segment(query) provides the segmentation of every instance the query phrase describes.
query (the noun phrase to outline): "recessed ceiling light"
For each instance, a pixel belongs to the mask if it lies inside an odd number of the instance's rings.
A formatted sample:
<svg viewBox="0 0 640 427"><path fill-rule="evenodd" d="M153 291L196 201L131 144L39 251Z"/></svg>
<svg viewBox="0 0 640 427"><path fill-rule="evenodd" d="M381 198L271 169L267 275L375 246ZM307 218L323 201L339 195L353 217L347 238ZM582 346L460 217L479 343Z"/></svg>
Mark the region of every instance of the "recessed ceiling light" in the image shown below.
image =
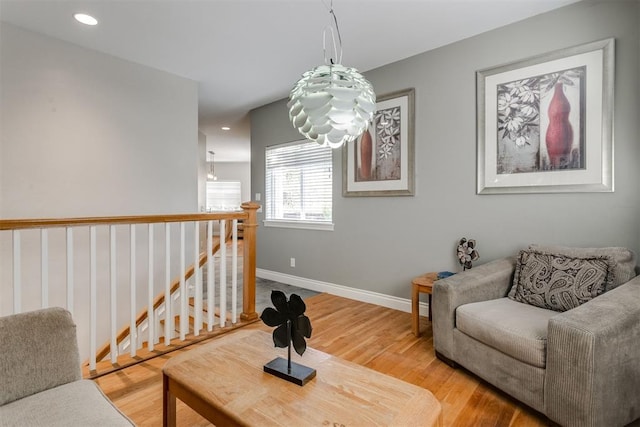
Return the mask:
<svg viewBox="0 0 640 427"><path fill-rule="evenodd" d="M76 13L75 15L74 13L74 18L79 22L88 25L92 26L97 25L98 21L93 17L89 15L82 13Z"/></svg>
<svg viewBox="0 0 640 427"><path fill-rule="evenodd" d="M230 129L230 127L226 126L221 127L221 129L225 131L231 130Z"/></svg>

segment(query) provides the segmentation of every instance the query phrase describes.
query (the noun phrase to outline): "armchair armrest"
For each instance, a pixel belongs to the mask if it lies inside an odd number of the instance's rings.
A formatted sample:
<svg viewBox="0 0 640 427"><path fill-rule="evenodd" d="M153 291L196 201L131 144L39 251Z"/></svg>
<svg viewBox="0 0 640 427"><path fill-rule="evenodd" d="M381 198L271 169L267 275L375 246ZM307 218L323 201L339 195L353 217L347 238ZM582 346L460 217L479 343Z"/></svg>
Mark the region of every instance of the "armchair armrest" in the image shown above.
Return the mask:
<svg viewBox="0 0 640 427"><path fill-rule="evenodd" d="M549 322L545 387L545 410L550 418L563 425L592 426L625 425L640 417L640 337L640 276L576 308L553 317Z"/></svg>
<svg viewBox="0 0 640 427"><path fill-rule="evenodd" d="M464 304L506 297L511 285L515 266L515 258L502 258L435 282L433 288L433 309L432 307L434 347L436 351L447 358L455 360L453 345L453 331L455 327L455 314L456 308Z"/></svg>

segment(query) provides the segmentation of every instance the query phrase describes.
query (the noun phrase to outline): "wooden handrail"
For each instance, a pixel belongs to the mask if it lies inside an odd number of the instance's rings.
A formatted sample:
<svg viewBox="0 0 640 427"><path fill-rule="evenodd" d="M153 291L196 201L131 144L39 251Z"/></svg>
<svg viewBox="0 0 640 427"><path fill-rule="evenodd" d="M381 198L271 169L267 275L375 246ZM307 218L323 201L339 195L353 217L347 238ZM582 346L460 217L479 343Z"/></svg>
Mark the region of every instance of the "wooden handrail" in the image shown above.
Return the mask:
<svg viewBox="0 0 640 427"><path fill-rule="evenodd" d="M96 361L100 361L106 357L110 352L110 343L106 342L96 353ZM130 325L122 328L116 337L116 344L120 344L126 337L130 335ZM135 323L137 329L148 317L148 307L139 312ZM165 302L166 296L164 291L154 298L153 307L154 311ZM184 273L184 278L185 282L192 277L195 272L194 264L191 264ZM225 244L231 239L233 229L229 226L231 219L226 222ZM170 294L173 294L179 287L182 279L179 277L172 282L170 289ZM199 257L198 267L202 267L207 262L207 252L202 252ZM219 250L221 246L219 237L214 243L212 249L212 256Z"/></svg>
<svg viewBox="0 0 640 427"><path fill-rule="evenodd" d="M234 211L230 212L219 212L188 214L152 215L121 216L99 217L59 218L23 219L0 219L0 230L9 230L42 228L49 228L75 226L102 225L133 224L165 223L216 220L244 220L248 219L248 214L244 211Z"/></svg>

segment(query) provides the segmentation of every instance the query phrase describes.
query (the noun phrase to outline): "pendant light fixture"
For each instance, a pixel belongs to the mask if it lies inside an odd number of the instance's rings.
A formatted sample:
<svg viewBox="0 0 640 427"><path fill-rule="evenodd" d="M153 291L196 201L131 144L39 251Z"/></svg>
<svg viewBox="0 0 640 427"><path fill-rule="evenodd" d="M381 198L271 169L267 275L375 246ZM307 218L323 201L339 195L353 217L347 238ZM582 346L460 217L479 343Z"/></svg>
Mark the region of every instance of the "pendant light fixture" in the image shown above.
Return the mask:
<svg viewBox="0 0 640 427"><path fill-rule="evenodd" d="M215 174L214 155L216 154L212 151L207 151L210 155L210 161L208 161L209 166L209 170L207 174L207 180L210 181L217 181L217 177Z"/></svg>
<svg viewBox="0 0 640 427"><path fill-rule="evenodd" d="M342 59L342 43L336 15L333 10L333 0L328 11L333 20L338 39L337 47L332 25L325 28L323 34L323 45L325 64L304 73L291 91L288 105L290 119L293 125L305 137L323 146L338 148L349 141L353 141L365 131L372 119L376 106L376 97L372 86L356 69L341 65ZM329 30L333 44L335 58L327 58L326 49L327 28Z"/></svg>

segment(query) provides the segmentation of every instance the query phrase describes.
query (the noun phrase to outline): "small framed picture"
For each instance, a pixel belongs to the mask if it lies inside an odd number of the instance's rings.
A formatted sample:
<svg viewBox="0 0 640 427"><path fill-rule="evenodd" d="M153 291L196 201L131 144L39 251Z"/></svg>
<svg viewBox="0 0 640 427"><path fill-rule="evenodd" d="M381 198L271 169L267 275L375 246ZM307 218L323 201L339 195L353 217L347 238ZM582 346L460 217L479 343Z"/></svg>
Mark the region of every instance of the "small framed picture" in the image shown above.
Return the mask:
<svg viewBox="0 0 640 427"><path fill-rule="evenodd" d="M368 129L353 143L346 144L343 153L343 197L370 196L410 196L414 194L414 89L407 89L378 97L373 120Z"/></svg>

